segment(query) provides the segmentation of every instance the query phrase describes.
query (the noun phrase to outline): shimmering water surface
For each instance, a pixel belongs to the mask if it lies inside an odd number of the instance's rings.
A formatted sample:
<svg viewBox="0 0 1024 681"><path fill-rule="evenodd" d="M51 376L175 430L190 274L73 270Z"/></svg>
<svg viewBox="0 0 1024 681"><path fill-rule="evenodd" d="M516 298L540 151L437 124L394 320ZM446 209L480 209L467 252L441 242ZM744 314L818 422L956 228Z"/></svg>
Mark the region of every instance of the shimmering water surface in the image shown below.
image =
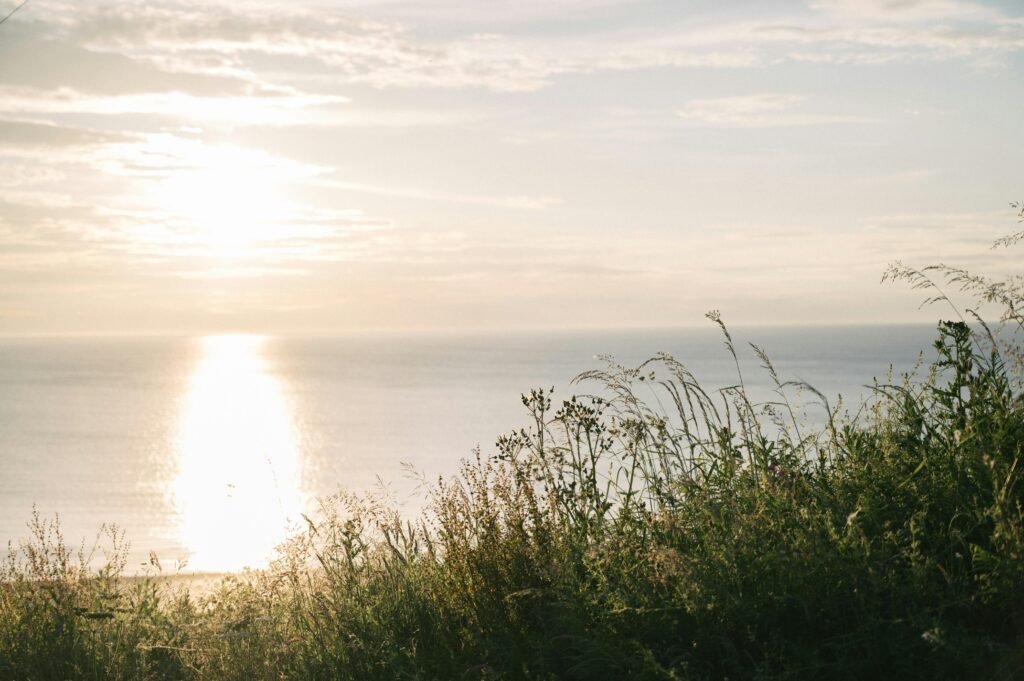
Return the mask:
<svg viewBox="0 0 1024 681"><path fill-rule="evenodd" d="M431 478L452 473L477 444L489 452L498 434L527 424L519 395L533 387L552 386L568 397L569 381L579 372L601 366L595 355L610 353L623 363L636 363L661 350L683 360L706 386L719 387L736 383L736 368L713 329L671 331L304 338L235 335L192 338L73 339L0 339L0 541L18 544L34 504L43 515L59 513L66 537L76 543L94 537L101 523L118 523L132 543L131 565L143 564L152 550L167 564L186 560L190 570L227 571L262 564L315 500L340 488L364 491L383 483L411 510L420 502L406 495L414 486L401 467L405 461ZM855 404L874 376L883 380L891 364L897 372L911 369L935 336L930 326L734 330L747 385L767 397L769 381L745 343L753 340L769 353L783 379L803 378L831 397L841 393L848 404Z"/></svg>

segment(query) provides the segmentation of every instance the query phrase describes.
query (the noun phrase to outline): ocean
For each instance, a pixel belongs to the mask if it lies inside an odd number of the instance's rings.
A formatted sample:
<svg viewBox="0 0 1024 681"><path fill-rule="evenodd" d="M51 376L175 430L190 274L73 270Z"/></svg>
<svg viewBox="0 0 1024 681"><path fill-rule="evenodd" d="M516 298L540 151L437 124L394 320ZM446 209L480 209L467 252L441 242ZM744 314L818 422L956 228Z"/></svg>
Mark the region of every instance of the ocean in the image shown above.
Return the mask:
<svg viewBox="0 0 1024 681"><path fill-rule="evenodd" d="M26 538L33 507L45 518L58 514L66 541L89 550L101 525L115 524L130 542L128 572L141 570L154 554L165 571L227 571L264 564L276 545L315 508L317 500L340 490L388 495L411 515L426 502L409 467L428 480L453 474L476 447L490 455L497 435L529 425L520 395L536 387L556 388L556 399L593 391L596 386L570 385L576 374L603 366L602 355L631 366L662 350L683 361L707 388L735 385L736 368L716 328L666 330L307 337L262 336L0 339L0 540L15 549ZM913 369L921 356L930 359L935 327L909 326L732 329L746 386L760 399L770 398L770 379L747 344L754 341L769 354L782 380L801 379L853 409L869 392L868 383ZM825 413L805 394L810 422L821 422Z"/></svg>

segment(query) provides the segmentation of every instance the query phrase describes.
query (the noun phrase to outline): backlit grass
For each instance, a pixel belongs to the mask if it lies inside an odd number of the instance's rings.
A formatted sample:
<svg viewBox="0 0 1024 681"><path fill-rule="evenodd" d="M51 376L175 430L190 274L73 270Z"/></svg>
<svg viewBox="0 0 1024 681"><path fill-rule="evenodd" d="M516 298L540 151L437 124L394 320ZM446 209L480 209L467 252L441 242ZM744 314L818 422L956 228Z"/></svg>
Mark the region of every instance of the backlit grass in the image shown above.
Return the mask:
<svg viewBox="0 0 1024 681"><path fill-rule="evenodd" d="M88 556L69 552L55 523L35 516L30 538L12 549L0 575L0 679L709 679L1024 678L1024 426L1018 344L997 340L982 327L954 320L937 326L937 361L924 376L881 385L855 419L825 405L824 427L808 428L786 397L809 386L786 385L763 353L758 352L778 388L778 400L754 404L742 383L714 390L701 386L681 362L663 354L634 369L610 364L580 377L580 395L563 401L542 389L525 394L526 427L499 438L493 457L482 454L464 464L460 476L434 484L424 515L409 522L379 500L343 495L328 498L267 570L230 576L200 594L156 579L126 579L123 537L110 531L106 568L90 571ZM992 282L947 269L915 271L898 265L889 275L926 286L934 272L1004 308L1003 324L1022 326L1020 281ZM726 328L721 324L728 352L736 353Z"/></svg>

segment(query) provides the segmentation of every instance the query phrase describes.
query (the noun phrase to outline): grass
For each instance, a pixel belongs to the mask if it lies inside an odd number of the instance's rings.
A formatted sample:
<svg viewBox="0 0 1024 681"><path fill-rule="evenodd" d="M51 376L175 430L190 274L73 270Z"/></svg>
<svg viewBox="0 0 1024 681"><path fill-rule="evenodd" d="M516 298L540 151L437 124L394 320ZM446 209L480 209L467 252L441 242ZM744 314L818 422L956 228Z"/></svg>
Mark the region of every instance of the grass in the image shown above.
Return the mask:
<svg viewBox="0 0 1024 681"><path fill-rule="evenodd" d="M778 400L754 404L741 383L714 391L703 388L682 363L664 354L632 369L614 364L579 377L581 388L597 394L557 402L551 392L536 390L523 397L529 425L498 439L495 456L466 461L460 475L433 485L428 511L411 523L379 500L345 494L325 499L305 531L289 539L269 569L230 576L200 593L151 578L124 578L124 538L113 529L105 568L91 571L87 552L69 552L55 521L34 516L31 537L11 552L0 574L0 679L703 679L1024 678L1024 425L1018 345L960 320L938 325L935 362L925 378L876 385L875 396L854 419L826 406L826 426L809 430L788 401L793 389L814 390L782 382L768 358L755 347L778 390ZM897 264L887 276L935 289L934 277L1004 307L1003 324L1022 326L1020 280L994 282L942 267L917 271ZM714 312L730 354L737 355L726 327Z"/></svg>

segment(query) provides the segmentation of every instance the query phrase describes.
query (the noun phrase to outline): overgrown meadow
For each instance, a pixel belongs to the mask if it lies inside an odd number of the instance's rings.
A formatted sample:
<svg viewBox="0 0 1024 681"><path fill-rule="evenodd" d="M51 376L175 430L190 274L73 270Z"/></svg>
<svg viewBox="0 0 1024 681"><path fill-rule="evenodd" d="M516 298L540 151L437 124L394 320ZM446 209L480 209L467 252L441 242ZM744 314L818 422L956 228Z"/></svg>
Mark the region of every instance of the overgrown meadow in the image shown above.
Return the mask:
<svg viewBox="0 0 1024 681"><path fill-rule="evenodd" d="M565 401L542 389L523 396L526 427L499 438L495 449L465 463L460 476L430 486L428 510L411 522L381 500L341 494L326 500L268 569L225 577L210 589L192 590L183 581L125 577L125 543L116 530L108 530L106 566L98 570L63 542L56 522L36 516L27 540L11 549L0 573L0 679L707 679L1024 678L1024 375L1020 365L1024 294L1019 276L996 281L942 265L916 270L896 264L885 276L925 289L951 318L936 328L936 361L913 376L874 383L874 397L850 414L807 386L786 383L761 350L754 348L777 388L777 400L756 403L747 395L738 363L735 386L702 387L682 362L662 354L637 367L608 366L578 377L579 394ZM969 308L961 313L939 289L948 285L974 303L1000 308L990 328ZM790 402L798 392L820 403L822 427L813 427ZM727 353L738 352L717 313ZM1023 231L996 244L1002 249L1024 239Z"/></svg>

